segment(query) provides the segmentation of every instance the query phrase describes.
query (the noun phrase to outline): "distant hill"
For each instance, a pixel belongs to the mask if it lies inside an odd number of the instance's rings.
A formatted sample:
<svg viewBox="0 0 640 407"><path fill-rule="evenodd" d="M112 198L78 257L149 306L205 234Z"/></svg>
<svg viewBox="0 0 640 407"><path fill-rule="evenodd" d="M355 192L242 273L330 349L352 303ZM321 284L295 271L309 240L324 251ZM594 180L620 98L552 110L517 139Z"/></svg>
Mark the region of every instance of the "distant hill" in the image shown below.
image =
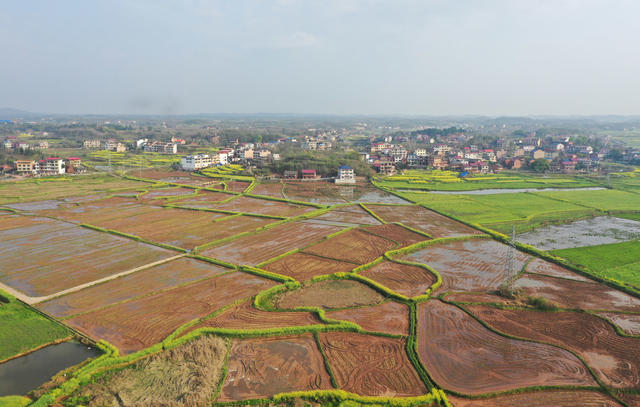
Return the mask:
<svg viewBox="0 0 640 407"><path fill-rule="evenodd" d="M0 119L9 119L13 117L25 116L29 116L34 114L33 113L28 111L18 109L10 108L0 108Z"/></svg>

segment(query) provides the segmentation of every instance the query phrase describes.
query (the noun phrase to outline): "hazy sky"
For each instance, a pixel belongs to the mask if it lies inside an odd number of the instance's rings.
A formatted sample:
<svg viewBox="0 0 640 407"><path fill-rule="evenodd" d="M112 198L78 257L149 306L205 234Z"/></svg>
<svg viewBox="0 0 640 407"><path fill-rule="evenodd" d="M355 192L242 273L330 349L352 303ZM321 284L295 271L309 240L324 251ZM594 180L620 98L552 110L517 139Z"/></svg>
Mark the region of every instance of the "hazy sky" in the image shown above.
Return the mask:
<svg viewBox="0 0 640 407"><path fill-rule="evenodd" d="M640 0L417 0L413 1L303 0L256 1L156 0L0 0L0 107L11 107L40 112L67 113L193 113L238 112L447 115L452 114L513 115L540 114L640 114Z"/></svg>

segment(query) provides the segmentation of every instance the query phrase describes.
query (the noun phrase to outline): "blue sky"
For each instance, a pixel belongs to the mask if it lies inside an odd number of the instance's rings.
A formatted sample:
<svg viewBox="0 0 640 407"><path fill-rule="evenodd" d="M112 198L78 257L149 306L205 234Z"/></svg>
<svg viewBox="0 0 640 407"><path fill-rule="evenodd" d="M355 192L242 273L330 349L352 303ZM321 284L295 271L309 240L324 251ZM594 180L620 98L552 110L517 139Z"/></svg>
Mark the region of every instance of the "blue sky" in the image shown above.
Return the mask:
<svg viewBox="0 0 640 407"><path fill-rule="evenodd" d="M457 114L510 115L545 114L640 114L640 55L638 51L640 2L628 0L415 0L336 0L210 1L116 0L74 1L2 0L0 16L0 45L4 51L0 67L0 106L55 113L249 113L256 112L297 113L438 115Z"/></svg>

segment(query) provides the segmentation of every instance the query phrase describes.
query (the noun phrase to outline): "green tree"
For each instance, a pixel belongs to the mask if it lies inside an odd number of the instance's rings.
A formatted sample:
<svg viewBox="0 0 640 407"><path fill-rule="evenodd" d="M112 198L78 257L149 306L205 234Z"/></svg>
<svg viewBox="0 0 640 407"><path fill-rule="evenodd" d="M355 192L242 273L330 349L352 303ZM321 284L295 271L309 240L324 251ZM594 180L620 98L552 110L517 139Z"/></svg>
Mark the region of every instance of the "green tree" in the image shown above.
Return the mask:
<svg viewBox="0 0 640 407"><path fill-rule="evenodd" d="M543 158L539 158L541 159L537 159L531 164L531 168L535 171L540 173L544 173L545 172L549 169L550 165L549 161Z"/></svg>

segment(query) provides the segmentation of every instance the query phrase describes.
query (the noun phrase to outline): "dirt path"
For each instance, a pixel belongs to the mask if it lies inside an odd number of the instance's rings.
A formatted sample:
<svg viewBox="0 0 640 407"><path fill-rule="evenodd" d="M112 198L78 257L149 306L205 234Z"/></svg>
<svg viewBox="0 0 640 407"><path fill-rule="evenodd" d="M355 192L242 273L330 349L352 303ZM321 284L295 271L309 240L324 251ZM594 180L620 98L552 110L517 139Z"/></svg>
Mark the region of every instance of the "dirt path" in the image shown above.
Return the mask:
<svg viewBox="0 0 640 407"><path fill-rule="evenodd" d="M28 296L0 282L0 288L25 303L31 305L49 300L56 297L78 291L88 287L130 274L148 268L184 257L187 254L181 254L179 255L167 258L140 266L136 268L102 278L64 290L58 292L47 296L33 297Z"/></svg>

